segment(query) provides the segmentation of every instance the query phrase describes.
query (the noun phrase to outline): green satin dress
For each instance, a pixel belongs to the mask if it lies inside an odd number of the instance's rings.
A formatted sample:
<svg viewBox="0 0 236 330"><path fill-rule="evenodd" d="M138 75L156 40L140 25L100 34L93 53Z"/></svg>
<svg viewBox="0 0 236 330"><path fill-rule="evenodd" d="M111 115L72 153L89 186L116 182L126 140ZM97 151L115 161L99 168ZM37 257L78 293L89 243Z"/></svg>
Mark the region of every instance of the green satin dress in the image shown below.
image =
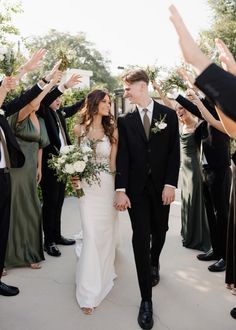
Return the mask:
<svg viewBox="0 0 236 330"><path fill-rule="evenodd" d="M181 175L182 179L181 186L181 199L182 203L181 210L181 222L182 224L181 231L183 246L194 249L201 250L207 252L211 247L210 235L205 207L203 198L202 177L202 173L201 173L199 149L195 140L194 133L185 133L180 136L181 148Z"/></svg>
<svg viewBox="0 0 236 330"><path fill-rule="evenodd" d="M37 263L45 259L44 258L42 236L42 213L40 201L37 192L36 172L37 170L37 157L39 148L44 148L49 142L45 124L42 118L38 117L40 125L40 133L35 127L29 117L16 125L18 114L14 114L8 118L9 123L25 156L25 163L23 167L10 170L11 184L12 187L11 214L9 236L5 262L6 267L28 266L33 263Z"/></svg>

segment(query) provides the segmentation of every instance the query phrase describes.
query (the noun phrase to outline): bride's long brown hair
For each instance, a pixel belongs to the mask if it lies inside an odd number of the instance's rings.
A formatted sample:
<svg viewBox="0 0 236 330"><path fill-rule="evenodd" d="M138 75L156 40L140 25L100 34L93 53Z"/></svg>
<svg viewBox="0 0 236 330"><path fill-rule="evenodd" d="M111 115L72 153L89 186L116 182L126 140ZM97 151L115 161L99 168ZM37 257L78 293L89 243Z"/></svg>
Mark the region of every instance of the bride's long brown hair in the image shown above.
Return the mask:
<svg viewBox="0 0 236 330"><path fill-rule="evenodd" d="M84 107L83 107L79 113L79 124L83 126L85 129L85 136L88 132L93 122L94 118L94 117L98 112L98 107L99 103L106 97L104 96L108 95L110 99L110 97L108 93L104 90L96 89L88 94L86 98ZM107 135L111 143L115 143L115 139L113 135L114 134L115 126L115 122L114 117L110 112L108 116L103 116L102 119L102 127L103 125L105 135Z"/></svg>

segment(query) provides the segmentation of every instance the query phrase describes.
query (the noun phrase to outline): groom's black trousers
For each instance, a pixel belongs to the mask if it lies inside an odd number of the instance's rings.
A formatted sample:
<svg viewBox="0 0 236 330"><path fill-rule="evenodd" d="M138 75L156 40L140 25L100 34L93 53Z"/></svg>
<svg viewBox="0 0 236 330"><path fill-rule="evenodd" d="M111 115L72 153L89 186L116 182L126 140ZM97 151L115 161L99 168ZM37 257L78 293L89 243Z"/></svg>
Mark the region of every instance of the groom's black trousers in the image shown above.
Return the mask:
<svg viewBox="0 0 236 330"><path fill-rule="evenodd" d="M170 206L163 206L162 199L162 191L157 192L153 184L151 176L149 176L144 190L142 193L137 195L127 192L131 202L131 209L128 209L131 221L133 232L133 236L132 240L138 279L142 300L150 301L152 296L151 273L151 266L158 266L160 254L165 241L166 233L168 229L168 221Z"/></svg>

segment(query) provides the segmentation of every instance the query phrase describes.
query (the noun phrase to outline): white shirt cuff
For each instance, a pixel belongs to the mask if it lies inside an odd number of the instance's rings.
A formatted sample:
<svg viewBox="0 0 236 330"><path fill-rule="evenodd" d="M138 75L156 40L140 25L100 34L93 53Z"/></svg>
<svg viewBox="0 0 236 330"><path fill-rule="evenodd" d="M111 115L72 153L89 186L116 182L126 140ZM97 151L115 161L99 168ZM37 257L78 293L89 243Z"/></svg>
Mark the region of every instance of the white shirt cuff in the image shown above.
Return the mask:
<svg viewBox="0 0 236 330"><path fill-rule="evenodd" d="M170 187L176 189L176 187L172 185L169 184L165 184L165 186Z"/></svg>
<svg viewBox="0 0 236 330"><path fill-rule="evenodd" d="M118 192L120 191L121 192L126 192L126 189L124 188L119 188L115 190Z"/></svg>

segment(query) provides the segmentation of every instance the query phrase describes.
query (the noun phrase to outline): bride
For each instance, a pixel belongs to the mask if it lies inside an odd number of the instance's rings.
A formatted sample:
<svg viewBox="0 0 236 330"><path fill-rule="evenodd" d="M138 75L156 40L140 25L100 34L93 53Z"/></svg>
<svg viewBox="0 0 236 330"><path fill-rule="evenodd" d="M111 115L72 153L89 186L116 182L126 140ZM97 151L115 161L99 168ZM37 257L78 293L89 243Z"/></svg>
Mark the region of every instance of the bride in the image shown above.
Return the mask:
<svg viewBox="0 0 236 330"><path fill-rule="evenodd" d="M95 307L97 307L110 291L113 286L113 281L116 276L114 266L116 237L117 212L113 206L114 190L114 178L112 174L115 170L115 161L117 149L118 135L111 112L111 101L109 95L104 90L95 90L87 95L84 108L79 112L79 122L74 128L74 133L80 144L86 143L87 138L96 142L96 150L95 157L98 162L104 162L110 165L110 173L102 172L100 174L101 184L95 183L91 186L82 180L81 185L86 196L79 198L79 204L83 234L83 243L81 248L77 244L76 251L78 258L76 270L76 297L79 305L85 314L92 314ZM75 179L73 183L75 188L77 183Z"/></svg>

